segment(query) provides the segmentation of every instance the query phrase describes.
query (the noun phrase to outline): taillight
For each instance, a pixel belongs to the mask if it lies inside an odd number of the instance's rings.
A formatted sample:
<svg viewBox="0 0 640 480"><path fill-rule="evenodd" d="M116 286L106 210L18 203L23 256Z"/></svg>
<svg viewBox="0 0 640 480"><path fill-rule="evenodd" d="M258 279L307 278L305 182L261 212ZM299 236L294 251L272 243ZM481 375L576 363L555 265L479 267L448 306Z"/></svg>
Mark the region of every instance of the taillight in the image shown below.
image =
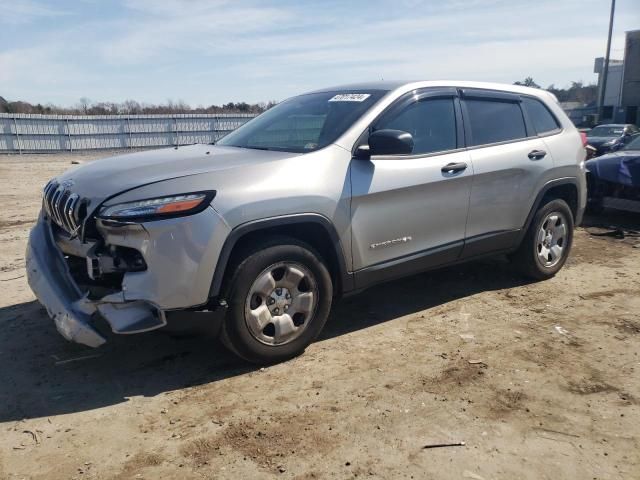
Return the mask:
<svg viewBox="0 0 640 480"><path fill-rule="evenodd" d="M580 134L582 141L583 147L586 147L588 143L587 136L585 132L580 132Z"/></svg>

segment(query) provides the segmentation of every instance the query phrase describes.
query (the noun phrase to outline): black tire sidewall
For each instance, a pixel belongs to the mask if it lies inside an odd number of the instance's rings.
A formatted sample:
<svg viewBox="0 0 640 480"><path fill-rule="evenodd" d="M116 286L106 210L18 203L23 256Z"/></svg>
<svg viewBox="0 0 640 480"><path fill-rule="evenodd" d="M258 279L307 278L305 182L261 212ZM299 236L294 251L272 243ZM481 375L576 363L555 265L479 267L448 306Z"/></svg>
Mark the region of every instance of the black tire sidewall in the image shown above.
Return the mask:
<svg viewBox="0 0 640 480"><path fill-rule="evenodd" d="M223 327L223 341L238 355L251 363L267 364L280 362L301 354L310 343L318 336L325 324L331 307L333 293L331 277L321 258L309 247L297 241L291 240L284 244L272 245L249 253L239 265L232 279L227 300L229 307ZM284 345L266 345L254 338L246 324L245 315L245 301L253 282L267 268L280 262L295 262L304 265L315 277L318 293L318 302L309 324L299 337Z"/></svg>

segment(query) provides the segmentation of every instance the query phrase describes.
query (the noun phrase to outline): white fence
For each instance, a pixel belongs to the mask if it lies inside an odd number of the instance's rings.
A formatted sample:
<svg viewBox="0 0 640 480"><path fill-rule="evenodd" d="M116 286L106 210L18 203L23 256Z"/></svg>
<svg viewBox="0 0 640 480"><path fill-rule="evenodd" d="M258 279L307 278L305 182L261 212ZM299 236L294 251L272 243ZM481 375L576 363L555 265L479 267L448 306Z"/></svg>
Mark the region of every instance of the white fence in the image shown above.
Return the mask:
<svg viewBox="0 0 640 480"><path fill-rule="evenodd" d="M182 145L197 143L212 143L249 120L256 115L250 114L186 114L164 115L111 115L105 116L10 114L0 114L0 153L28 153L106 149L119 149Z"/></svg>

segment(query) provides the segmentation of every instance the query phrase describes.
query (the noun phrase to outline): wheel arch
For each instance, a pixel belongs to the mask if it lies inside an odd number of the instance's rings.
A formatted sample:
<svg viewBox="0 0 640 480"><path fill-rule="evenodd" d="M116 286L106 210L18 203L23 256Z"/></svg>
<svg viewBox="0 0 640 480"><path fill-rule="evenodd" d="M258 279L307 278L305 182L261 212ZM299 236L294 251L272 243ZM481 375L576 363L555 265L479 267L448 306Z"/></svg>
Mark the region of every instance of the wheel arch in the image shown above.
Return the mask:
<svg viewBox="0 0 640 480"><path fill-rule="evenodd" d="M574 221L577 223L579 219L579 183L577 178L573 177L566 177L550 181L545 184L537 195L533 205L528 215L525 223L520 233L518 244L519 245L530 226L537 211L546 201L557 199L561 199L567 202L574 217Z"/></svg>
<svg viewBox="0 0 640 480"><path fill-rule="evenodd" d="M224 282L229 274L229 269L234 263L234 256L240 255L246 246L265 237L274 235L291 237L309 244L320 254L327 264L334 284L334 291L337 296L354 289L353 275L349 273L346 265L344 252L337 232L332 222L326 217L320 214L310 213L304 213L260 219L242 224L233 229L225 241L216 265L209 292L209 299L217 298L221 295Z"/></svg>

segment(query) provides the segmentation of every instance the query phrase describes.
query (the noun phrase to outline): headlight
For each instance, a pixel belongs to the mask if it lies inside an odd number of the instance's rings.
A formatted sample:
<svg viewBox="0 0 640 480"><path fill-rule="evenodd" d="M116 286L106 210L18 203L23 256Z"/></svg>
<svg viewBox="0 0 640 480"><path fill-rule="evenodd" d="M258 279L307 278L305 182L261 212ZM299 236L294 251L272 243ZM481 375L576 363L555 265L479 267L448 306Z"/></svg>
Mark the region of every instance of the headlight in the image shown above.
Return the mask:
<svg viewBox="0 0 640 480"><path fill-rule="evenodd" d="M199 192L141 200L133 202L123 203L105 207L101 209L98 216L105 219L130 221L133 220L149 220L194 214L204 210L215 196L215 191L211 192Z"/></svg>

